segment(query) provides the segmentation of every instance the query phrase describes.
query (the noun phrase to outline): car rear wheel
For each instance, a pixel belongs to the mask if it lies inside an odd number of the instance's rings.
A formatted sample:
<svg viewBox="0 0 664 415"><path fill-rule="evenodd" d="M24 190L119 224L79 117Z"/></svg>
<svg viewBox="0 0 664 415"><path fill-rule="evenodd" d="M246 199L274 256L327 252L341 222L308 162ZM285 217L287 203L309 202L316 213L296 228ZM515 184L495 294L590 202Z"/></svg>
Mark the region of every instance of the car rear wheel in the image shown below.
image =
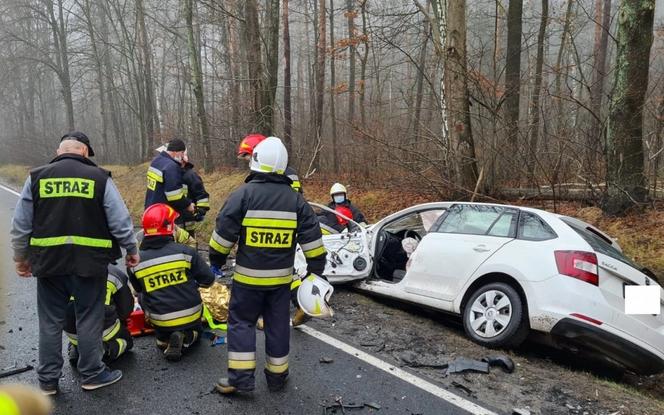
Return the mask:
<svg viewBox="0 0 664 415"><path fill-rule="evenodd" d="M466 334L474 341L486 347L515 347L522 343L528 335L527 315L521 297L513 287L505 283L496 282L479 287L470 297L463 311L463 321Z"/></svg>

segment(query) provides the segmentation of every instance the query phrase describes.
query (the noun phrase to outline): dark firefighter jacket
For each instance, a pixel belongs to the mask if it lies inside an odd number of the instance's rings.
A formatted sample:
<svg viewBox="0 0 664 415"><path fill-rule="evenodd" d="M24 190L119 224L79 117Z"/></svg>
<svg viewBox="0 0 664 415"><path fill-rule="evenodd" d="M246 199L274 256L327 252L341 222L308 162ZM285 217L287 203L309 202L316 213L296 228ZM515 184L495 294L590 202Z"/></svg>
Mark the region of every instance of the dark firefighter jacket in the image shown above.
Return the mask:
<svg viewBox="0 0 664 415"><path fill-rule="evenodd" d="M209 287L214 281L214 276L207 265L194 248L174 242L172 236L150 236L144 238L140 248L141 263L135 267L129 269L129 278L135 290L141 293L141 303L151 323L158 329L169 331L191 328L197 326L200 322L202 311L202 304L198 286Z"/></svg>
<svg viewBox="0 0 664 415"><path fill-rule="evenodd" d="M182 212L178 222L184 224L185 229L191 229L195 222L202 220L206 212L210 209L209 194L206 190L202 179L198 173L194 170L194 165L191 163L187 163L183 169L183 174L182 178L185 191L184 192L185 197L190 198L195 205L195 214L187 211Z"/></svg>
<svg viewBox="0 0 664 415"><path fill-rule="evenodd" d="M232 247L237 243L238 247L235 270L233 278L235 283L258 288L271 288L291 283L292 277L296 244L300 244L307 260L309 273L322 274L325 266L326 252L317 218L313 210L300 194L290 188L291 180L283 175L259 173L252 173L245 179L246 184L231 194L217 216L215 230L210 241L210 259L213 265L222 266Z"/></svg>
<svg viewBox="0 0 664 415"><path fill-rule="evenodd" d="M129 287L127 275L118 267L114 265L109 265L106 285L105 308L103 340L108 341L114 338L133 310L134 304L134 298ZM68 305L67 310L65 326L65 332L73 344L77 344L75 308L73 298Z"/></svg>
<svg viewBox="0 0 664 415"><path fill-rule="evenodd" d="M285 170L284 175L288 177L291 181L292 182L291 187L298 192L302 194L303 194L303 190L299 177L296 172L292 167L288 166Z"/></svg>
<svg viewBox="0 0 664 415"><path fill-rule="evenodd" d="M146 208L154 204L161 203L166 203L181 214L182 214L191 203L191 201L185 194L182 169L181 165L166 152L162 152L154 158L147 172L147 188L144 207Z"/></svg>

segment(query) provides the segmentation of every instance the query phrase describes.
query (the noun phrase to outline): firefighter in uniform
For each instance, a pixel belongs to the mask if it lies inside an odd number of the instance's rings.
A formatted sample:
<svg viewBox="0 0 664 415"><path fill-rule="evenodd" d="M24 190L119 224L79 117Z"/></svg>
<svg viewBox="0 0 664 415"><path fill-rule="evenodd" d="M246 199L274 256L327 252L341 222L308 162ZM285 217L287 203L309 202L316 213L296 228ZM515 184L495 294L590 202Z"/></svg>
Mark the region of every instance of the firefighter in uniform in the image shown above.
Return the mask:
<svg viewBox="0 0 664 415"><path fill-rule="evenodd" d="M129 287L127 274L115 265L109 265L106 284L105 303L104 330L102 334L104 343L104 360L108 362L116 360L133 347L133 339L126 326L126 321L134 307L134 298ZM78 338L75 324L76 320L74 302L72 297L67 310L67 318L65 324L65 332L69 340L69 359L72 366L76 367L78 360Z"/></svg>
<svg viewBox="0 0 664 415"><path fill-rule="evenodd" d="M296 243L300 244L307 260L309 273L323 274L326 254L316 216L301 194L290 190L291 180L283 174L287 164L287 151L280 139L271 137L262 141L253 151L250 164L251 174L245 179L246 184L231 194L220 211L216 221L216 227L210 242L210 261L215 268L223 265L233 246L238 245L229 310L228 333L228 377L219 380L215 388L222 394L253 390L255 385L256 351L256 323L259 316L265 318L266 356L265 373L269 390L274 391L282 389L285 385L288 374L288 359L290 334L289 317L290 284L292 280Z"/></svg>
<svg viewBox="0 0 664 415"><path fill-rule="evenodd" d="M214 276L207 265L194 248L176 243L173 238L174 222L178 215L174 209L164 203L150 206L144 213L142 223L145 236L140 246L142 261L139 265L129 268L129 278L133 287L139 294L139 301L155 331L157 347L164 350L164 355L167 360L174 361L180 360L183 350L189 348L199 339L203 307L198 287L209 287L214 281Z"/></svg>
<svg viewBox="0 0 664 415"><path fill-rule="evenodd" d="M79 337L78 347L80 354L78 369L83 376L82 389L93 390L115 383L122 378L122 372L109 370L102 361L103 351L102 335L104 318L104 299L108 264L121 257L121 247L127 250L126 263L134 267L139 261L132 223L127 209L108 172L96 166L88 157L94 155L88 137L80 132L71 132L62 137L56 158L46 165L32 170L24 186L12 220L12 242L17 273L23 277L37 276L37 300L39 323L39 366L37 370L41 390L48 395L56 395L62 371L62 333L70 297L74 297L75 323Z"/></svg>
<svg viewBox="0 0 664 415"><path fill-rule="evenodd" d="M210 210L209 194L206 190L202 179L198 173L194 170L194 166L189 160L185 151L183 162L183 173L182 177L185 197L187 197L194 203L195 207L194 212L184 211L178 222L193 238L195 235L196 228L197 223L203 221L206 214Z"/></svg>
<svg viewBox="0 0 664 415"><path fill-rule="evenodd" d="M183 179L182 164L184 155L186 148L184 142L179 139L173 139L168 144L165 151L161 151L152 161L147 173L147 187L144 206L146 209L153 204L162 203L168 204L180 214L186 211L193 213L196 207L189 198L185 195L185 191Z"/></svg>
<svg viewBox="0 0 664 415"><path fill-rule="evenodd" d="M337 211L345 216L362 225L366 225L366 220L364 215L347 197L347 190L345 186L339 183L334 183L330 190L330 194L332 201L327 205L331 209ZM341 232L347 228L352 231L352 224L345 219L331 212L325 212L326 218L325 223L329 225L338 232Z"/></svg>
<svg viewBox="0 0 664 415"><path fill-rule="evenodd" d="M255 147L268 137L261 134L252 133L244 137L239 144L237 158L250 162ZM297 290L300 284L300 279L295 276L291 284L291 301L296 310L292 320L293 326L296 327L306 322L309 318L301 309L297 301ZM287 166L283 173L291 180L291 188L301 194L303 194L303 189L299 177L293 168ZM257 322L257 328L263 330L264 326L264 322L261 316Z"/></svg>

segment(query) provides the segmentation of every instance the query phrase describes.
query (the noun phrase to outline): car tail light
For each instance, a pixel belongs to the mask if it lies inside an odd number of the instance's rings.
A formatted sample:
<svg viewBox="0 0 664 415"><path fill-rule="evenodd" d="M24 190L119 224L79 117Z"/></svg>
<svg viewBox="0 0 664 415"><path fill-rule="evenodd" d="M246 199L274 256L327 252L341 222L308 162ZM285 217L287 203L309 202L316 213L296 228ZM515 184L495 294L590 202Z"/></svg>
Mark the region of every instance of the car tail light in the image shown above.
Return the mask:
<svg viewBox="0 0 664 415"><path fill-rule="evenodd" d="M587 282L596 286L598 286L599 280L598 276L597 257L594 253L581 251L554 251L558 272L561 274Z"/></svg>

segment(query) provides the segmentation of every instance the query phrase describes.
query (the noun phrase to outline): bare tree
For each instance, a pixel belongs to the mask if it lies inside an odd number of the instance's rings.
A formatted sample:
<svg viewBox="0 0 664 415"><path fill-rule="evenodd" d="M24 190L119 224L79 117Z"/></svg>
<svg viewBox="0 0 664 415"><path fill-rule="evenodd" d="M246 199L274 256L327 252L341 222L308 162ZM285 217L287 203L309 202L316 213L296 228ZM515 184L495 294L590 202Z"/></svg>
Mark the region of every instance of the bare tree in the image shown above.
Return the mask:
<svg viewBox="0 0 664 415"><path fill-rule="evenodd" d="M198 120L198 131L203 145L204 167L206 171L211 171L213 167L212 152L210 143L208 119L207 116L203 91L203 83L201 66L200 61L200 41L194 37L193 20L194 0L185 0L185 16L189 54L191 83L196 101L196 108Z"/></svg>
<svg viewBox="0 0 664 415"><path fill-rule="evenodd" d="M617 38L617 46L615 78L615 89L612 99L608 124L608 152L607 191L603 206L604 212L612 214L622 214L628 209L645 201L647 197L646 179L644 169L643 130L643 106L649 78L649 60L653 37L653 31L655 0L622 0L620 5Z"/></svg>
<svg viewBox="0 0 664 415"><path fill-rule="evenodd" d="M510 144L515 151L519 135L520 96L521 76L521 49L523 0L510 0L508 9L507 20L507 57L505 74L505 102L506 122L508 130L508 136Z"/></svg>
<svg viewBox="0 0 664 415"><path fill-rule="evenodd" d="M544 45L548 20L549 0L542 0L541 5L541 13L540 22L537 40L537 51L532 103L530 109L530 115L531 123L529 131L528 174L529 181L532 183L534 180L537 157L537 148L539 136L540 124L540 99L542 91L542 75L544 59Z"/></svg>
<svg viewBox="0 0 664 415"><path fill-rule="evenodd" d="M284 137L285 145L290 155L292 152L292 124L291 101L291 61L289 15L289 0L284 0L282 5L283 9L282 19L283 21L283 34L284 56Z"/></svg>

